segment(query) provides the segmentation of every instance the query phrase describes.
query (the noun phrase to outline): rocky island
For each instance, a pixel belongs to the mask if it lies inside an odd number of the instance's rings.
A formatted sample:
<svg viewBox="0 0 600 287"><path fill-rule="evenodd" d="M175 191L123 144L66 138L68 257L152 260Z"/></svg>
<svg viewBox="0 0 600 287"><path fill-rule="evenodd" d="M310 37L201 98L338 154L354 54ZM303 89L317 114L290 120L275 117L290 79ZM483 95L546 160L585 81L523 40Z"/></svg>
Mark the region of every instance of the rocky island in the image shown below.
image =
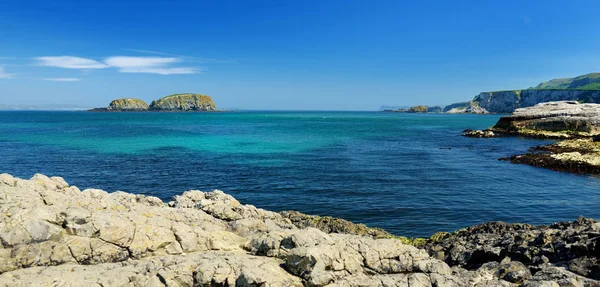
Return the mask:
<svg viewBox="0 0 600 287"><path fill-rule="evenodd" d="M155 111L216 111L216 106L211 97L206 95L198 94L192 94L189 93L185 94L176 94L164 97L151 103L148 110Z"/></svg>
<svg viewBox="0 0 600 287"><path fill-rule="evenodd" d="M93 112L141 112L150 111L171 112L194 111L218 111L215 104L210 96L199 94L186 93L184 94L178 94L170 95L154 101L149 105L142 100L130 98L117 99L112 101L107 108L96 108L88 111Z"/></svg>
<svg viewBox="0 0 600 287"><path fill-rule="evenodd" d="M147 111L149 107L147 103L142 100L138 99L130 98L124 98L120 99L112 100L107 108L96 108L88 111L101 112L134 112Z"/></svg>
<svg viewBox="0 0 600 287"><path fill-rule="evenodd" d="M28 180L0 174L0 286L306 286L599 286L600 222L586 218L545 226L492 222L460 230L453 233L441 232L428 239L407 241L379 230L341 220L309 216L294 212L277 213L242 204L222 191L203 192L195 190L185 192L166 203L155 197L131 194L120 191L110 193L96 189L81 190L59 177L49 177L37 174Z"/></svg>
<svg viewBox="0 0 600 287"><path fill-rule="evenodd" d="M389 112L408 113L441 113L443 109L439 106L432 106L430 107L426 105L417 105L419 106L414 106L406 108L392 109L385 109L381 111L384 112Z"/></svg>

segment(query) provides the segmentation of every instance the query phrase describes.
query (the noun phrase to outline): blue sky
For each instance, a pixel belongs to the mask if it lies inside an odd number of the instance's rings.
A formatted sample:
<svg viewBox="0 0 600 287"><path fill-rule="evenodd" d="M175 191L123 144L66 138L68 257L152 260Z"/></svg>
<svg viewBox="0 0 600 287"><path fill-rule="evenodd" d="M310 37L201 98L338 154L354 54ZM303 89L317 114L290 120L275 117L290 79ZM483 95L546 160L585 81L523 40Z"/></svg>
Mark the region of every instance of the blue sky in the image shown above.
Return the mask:
<svg viewBox="0 0 600 287"><path fill-rule="evenodd" d="M25 1L9 0L3 2L0 12L0 104L70 104L90 107L105 106L114 98L135 97L150 101L172 93L191 92L211 95L220 108L265 109L374 110L383 105L447 104L467 100L482 91L527 88L545 80L600 71L600 23L594 13L600 8L600 2L595 0L550 1L352 1L117 1Z"/></svg>

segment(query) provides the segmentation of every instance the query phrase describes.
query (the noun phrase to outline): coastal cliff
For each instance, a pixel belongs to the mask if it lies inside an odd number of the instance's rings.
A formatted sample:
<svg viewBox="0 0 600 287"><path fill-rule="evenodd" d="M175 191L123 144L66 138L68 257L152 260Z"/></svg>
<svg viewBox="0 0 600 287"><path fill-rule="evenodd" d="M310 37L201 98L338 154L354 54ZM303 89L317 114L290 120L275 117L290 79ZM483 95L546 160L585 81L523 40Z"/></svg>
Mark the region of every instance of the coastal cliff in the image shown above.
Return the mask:
<svg viewBox="0 0 600 287"><path fill-rule="evenodd" d="M600 90L562 90L540 89L528 89L526 90L505 91L495 92L487 92L481 93L474 98L470 105L475 105L491 113L513 113L517 108L530 107L539 103L555 101L578 101L588 103L600 103Z"/></svg>
<svg viewBox="0 0 600 287"><path fill-rule="evenodd" d="M452 233L438 233L430 238L406 243L402 240L379 230L352 224L346 221L303 215L295 212L277 213L242 204L222 191L203 192L194 190L176 196L167 204L155 197L131 194L119 191L111 193L96 189L80 190L59 177L49 177L37 174L27 181L7 174L0 174L0 286L253 286L472 286L598 286L598 262L600 222L582 217L576 221L537 227L522 224L488 223Z"/></svg>
<svg viewBox="0 0 600 287"><path fill-rule="evenodd" d="M584 103L600 103L600 73L592 73L572 78L567 78L555 79L545 82L539 84L533 88L518 90L483 92L474 97L471 101L453 104L445 107L443 112L454 113L511 113L520 108L530 107L540 103L556 101L578 101Z"/></svg>
<svg viewBox="0 0 600 287"><path fill-rule="evenodd" d="M149 109L155 111L216 111L216 106L211 97L206 95L198 94L191 94L176 94L164 97L158 100L152 102Z"/></svg>

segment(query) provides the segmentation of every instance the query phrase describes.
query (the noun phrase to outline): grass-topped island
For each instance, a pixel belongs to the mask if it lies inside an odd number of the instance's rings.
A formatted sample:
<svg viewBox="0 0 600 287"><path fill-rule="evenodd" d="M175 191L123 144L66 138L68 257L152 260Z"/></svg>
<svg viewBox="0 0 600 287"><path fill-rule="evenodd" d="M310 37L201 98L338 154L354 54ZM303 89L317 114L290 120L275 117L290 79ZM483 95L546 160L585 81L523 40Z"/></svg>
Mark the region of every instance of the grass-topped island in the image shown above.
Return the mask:
<svg viewBox="0 0 600 287"><path fill-rule="evenodd" d="M185 93L181 94L175 94L164 97L154 101L149 105L141 99L127 98L117 99L112 101L107 108L97 108L89 110L91 112L142 112L146 111L169 112L185 112L190 111L195 112L218 111L215 104L210 96L200 94Z"/></svg>

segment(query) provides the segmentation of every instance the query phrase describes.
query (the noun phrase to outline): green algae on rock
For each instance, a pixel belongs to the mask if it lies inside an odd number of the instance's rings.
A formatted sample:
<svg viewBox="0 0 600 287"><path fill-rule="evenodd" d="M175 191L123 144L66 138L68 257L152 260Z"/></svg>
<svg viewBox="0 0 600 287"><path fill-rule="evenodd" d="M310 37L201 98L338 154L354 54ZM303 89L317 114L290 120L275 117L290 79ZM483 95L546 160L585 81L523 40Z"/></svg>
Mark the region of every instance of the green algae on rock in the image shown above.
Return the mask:
<svg viewBox="0 0 600 287"><path fill-rule="evenodd" d="M152 102L149 109L153 111L217 111L216 106L211 97L206 95L200 94L184 93L186 94L176 94L167 96Z"/></svg>
<svg viewBox="0 0 600 287"><path fill-rule="evenodd" d="M587 139L574 139L561 141L554 144L534 147L529 153L521 155L517 155L506 158L501 158L501 160L508 160L514 163L522 164L526 164L558 171L564 171L583 174L600 174L600 142L596 142L589 138Z"/></svg>

